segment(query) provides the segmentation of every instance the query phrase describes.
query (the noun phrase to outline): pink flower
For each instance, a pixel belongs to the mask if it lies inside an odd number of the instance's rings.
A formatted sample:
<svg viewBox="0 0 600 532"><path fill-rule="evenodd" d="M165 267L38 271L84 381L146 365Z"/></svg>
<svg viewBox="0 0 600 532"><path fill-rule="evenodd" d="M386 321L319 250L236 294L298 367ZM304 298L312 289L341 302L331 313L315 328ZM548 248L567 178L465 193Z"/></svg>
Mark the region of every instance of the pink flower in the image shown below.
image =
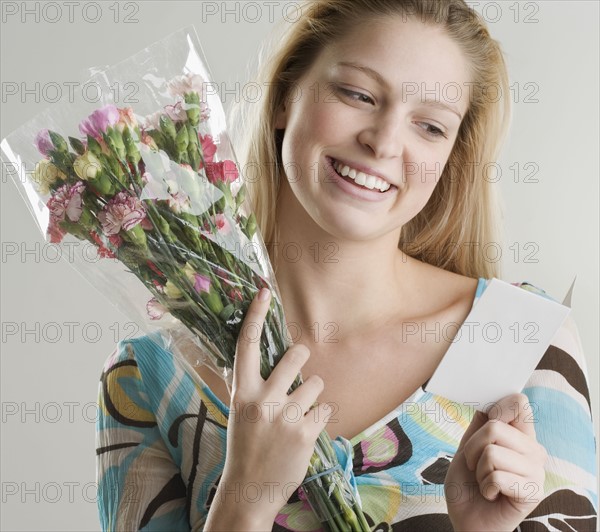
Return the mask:
<svg viewBox="0 0 600 532"><path fill-rule="evenodd" d="M113 197L98 215L98 219L100 220L104 234L109 235L117 234L122 229L127 231L143 221L146 215L144 207L140 200L124 191L121 191Z"/></svg>
<svg viewBox="0 0 600 532"><path fill-rule="evenodd" d="M193 274L194 280L194 289L199 293L203 292L208 293L210 289L211 282L209 277L196 273Z"/></svg>
<svg viewBox="0 0 600 532"><path fill-rule="evenodd" d="M106 246L107 242L95 231L91 231L90 234L96 243L98 247L98 253L101 258L115 258L116 256L110 247ZM118 235L110 235L107 239L111 246L117 249L121 246L122 242L122 238Z"/></svg>
<svg viewBox="0 0 600 532"><path fill-rule="evenodd" d="M199 139L201 146L202 151L204 160L207 163L212 162L215 154L217 150L216 146L211 135L207 135L203 136L199 132ZM202 163L201 161L199 168L202 168Z"/></svg>
<svg viewBox="0 0 600 532"><path fill-rule="evenodd" d="M34 142L38 150L42 155L47 156L51 150L54 150L55 148L50 138L48 129L44 129L39 131L35 138Z"/></svg>
<svg viewBox="0 0 600 532"><path fill-rule="evenodd" d="M203 78L197 74L188 73L188 74L176 77L168 82L168 90L171 96L183 100L186 93L196 92L199 96L200 114L200 120L202 121L207 120L210 116L210 109L207 103L206 86Z"/></svg>
<svg viewBox="0 0 600 532"><path fill-rule="evenodd" d="M116 106L109 104L93 112L87 119L82 121L79 126L79 130L84 136L89 135L95 138L102 138L102 134L106 132L108 128L118 123L120 119L120 113Z"/></svg>
<svg viewBox="0 0 600 532"><path fill-rule="evenodd" d="M57 244L61 242L64 237L66 233L59 225L57 220L50 216L50 221L47 229L47 233L50 238L50 242Z"/></svg>
<svg viewBox="0 0 600 532"><path fill-rule="evenodd" d="M178 214L182 212L189 212L191 205L191 201L189 196L183 192L179 191L177 193L171 194L167 201L170 209L174 212Z"/></svg>
<svg viewBox="0 0 600 532"><path fill-rule="evenodd" d="M174 122L178 122L187 120L187 114L185 110L182 106L182 102L178 102L173 105L168 105L164 107L166 113Z"/></svg>
<svg viewBox="0 0 600 532"><path fill-rule="evenodd" d="M159 119L162 113L162 111L157 111L153 113L144 117L144 128L150 128L159 129Z"/></svg>
<svg viewBox="0 0 600 532"><path fill-rule="evenodd" d="M147 313L151 320L157 320L161 319L164 314L169 310L161 304L156 298L151 298L147 303L146 307Z"/></svg>
<svg viewBox="0 0 600 532"><path fill-rule="evenodd" d="M237 179L238 175L238 169L234 162L230 160L224 160L226 161L214 162L207 162L205 171L208 179L211 183L215 185L219 182L231 183Z"/></svg>
<svg viewBox="0 0 600 532"><path fill-rule="evenodd" d="M140 199L168 199L168 192L164 183L164 180L158 181L149 171L145 171L142 176L142 181L145 185L140 196Z"/></svg>
<svg viewBox="0 0 600 532"><path fill-rule="evenodd" d="M117 125L117 127L121 133L126 125L130 130L135 128L137 125L137 121L134 115L132 108L128 107L129 108L121 108L117 109L119 114L119 119Z"/></svg>
<svg viewBox="0 0 600 532"><path fill-rule="evenodd" d="M155 141L150 135L146 133L142 129L142 134L141 139L142 143L149 147L154 151L158 151L158 147Z"/></svg>
<svg viewBox="0 0 600 532"><path fill-rule="evenodd" d="M142 220L141 225L141 226L144 230L149 231L153 229L155 227L154 226L149 218L147 216Z"/></svg>
<svg viewBox="0 0 600 532"><path fill-rule="evenodd" d="M212 224L216 227L217 231L223 235L227 235L231 230L231 225L225 216L225 215L221 213L210 217ZM204 231L211 232L211 226L207 220L204 225Z"/></svg>
<svg viewBox="0 0 600 532"><path fill-rule="evenodd" d="M183 98L186 93L195 92L201 95L203 94L204 84L204 80L200 75L189 73L184 75L175 77L169 81L167 85L169 94L174 97L178 97L179 96Z"/></svg>
<svg viewBox="0 0 600 532"><path fill-rule="evenodd" d="M57 189L53 196L50 197L47 203L50 215L49 223L47 229L47 233L50 238L50 243L60 243L67 232L60 227L59 222L64 221L65 216L73 222L77 222L81 216L82 210L82 200L81 195L86 186L81 180L73 185L66 184Z"/></svg>
<svg viewBox="0 0 600 532"><path fill-rule="evenodd" d="M155 113L148 115L144 118L144 127L160 130L160 117L165 114L175 122L178 122L187 120L187 114L185 110L182 106L182 102L178 102L173 105L168 105L164 107L164 110L155 112Z"/></svg>
<svg viewBox="0 0 600 532"><path fill-rule="evenodd" d="M164 294L165 290L165 286L161 285L159 281L155 279L153 279L152 282L154 284L155 288L159 293Z"/></svg>
<svg viewBox="0 0 600 532"><path fill-rule="evenodd" d="M50 212L50 216L57 221L63 221L67 217L73 222L77 222L81 216L82 210L82 199L81 195L86 186L82 181L78 181L77 183L71 186L67 184L60 187L48 201L47 206Z"/></svg>

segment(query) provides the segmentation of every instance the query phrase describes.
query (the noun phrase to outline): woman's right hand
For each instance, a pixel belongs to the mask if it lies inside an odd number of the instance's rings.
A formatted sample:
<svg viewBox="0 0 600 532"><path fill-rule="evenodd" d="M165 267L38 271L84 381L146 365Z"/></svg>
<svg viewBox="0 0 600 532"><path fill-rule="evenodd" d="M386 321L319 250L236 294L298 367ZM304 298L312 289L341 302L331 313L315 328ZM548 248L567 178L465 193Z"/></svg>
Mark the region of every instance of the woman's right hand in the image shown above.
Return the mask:
<svg viewBox="0 0 600 532"><path fill-rule="evenodd" d="M274 520L277 514L305 477L318 435L325 428L327 419L331 413L326 404L321 404L310 410L324 387L323 379L313 374L288 396L287 392L310 355L309 349L301 344L294 345L287 351L266 381L260 375L260 339L265 318L270 305L271 295L267 290L266 300L259 299L260 292L253 300L244 319L236 347L229 418L228 422L226 458L223 474L219 486L228 497L236 496L239 503L250 511Z"/></svg>

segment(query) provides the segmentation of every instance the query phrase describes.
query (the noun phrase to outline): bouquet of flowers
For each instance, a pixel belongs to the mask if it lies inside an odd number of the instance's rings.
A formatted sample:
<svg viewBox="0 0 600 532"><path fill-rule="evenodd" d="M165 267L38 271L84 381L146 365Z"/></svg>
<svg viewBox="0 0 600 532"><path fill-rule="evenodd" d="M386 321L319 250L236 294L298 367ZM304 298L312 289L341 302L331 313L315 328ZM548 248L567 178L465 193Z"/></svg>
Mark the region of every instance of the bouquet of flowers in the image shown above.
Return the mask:
<svg viewBox="0 0 600 532"><path fill-rule="evenodd" d="M207 356L201 361L222 375L230 386L236 342L246 310L257 291L268 286L274 294L261 339L261 373L265 380L290 346L280 296L266 249L246 197L246 188L227 134L220 100L206 91L211 76L193 28L186 28L109 70L97 72L95 78L102 88L102 104L71 106L61 114L51 109L2 141L2 153L14 170L15 181L49 242L60 244L73 239L93 247L100 259L92 265L80 257L74 266L147 330L157 330L157 324L170 320L183 328ZM330 438L324 430L317 440L304 483L301 488L320 520L331 531L369 531L356 492L342 470ZM118 106L112 88L133 65L143 65L145 72L142 94L137 106ZM158 78L157 69L174 50L186 50L186 68ZM289 391L303 383L299 374ZM75 133L73 117L79 122Z"/></svg>

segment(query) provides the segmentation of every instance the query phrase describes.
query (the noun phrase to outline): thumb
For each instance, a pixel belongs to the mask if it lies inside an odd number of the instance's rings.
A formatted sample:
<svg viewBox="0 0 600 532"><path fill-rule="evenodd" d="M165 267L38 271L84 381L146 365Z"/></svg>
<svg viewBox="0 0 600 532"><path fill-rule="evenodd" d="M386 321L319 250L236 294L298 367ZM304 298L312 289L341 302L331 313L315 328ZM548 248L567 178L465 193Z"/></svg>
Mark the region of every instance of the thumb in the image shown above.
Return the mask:
<svg viewBox="0 0 600 532"><path fill-rule="evenodd" d="M458 446L457 453L462 450L464 446L469 440L488 420L488 415L478 410L476 410L474 415Z"/></svg>

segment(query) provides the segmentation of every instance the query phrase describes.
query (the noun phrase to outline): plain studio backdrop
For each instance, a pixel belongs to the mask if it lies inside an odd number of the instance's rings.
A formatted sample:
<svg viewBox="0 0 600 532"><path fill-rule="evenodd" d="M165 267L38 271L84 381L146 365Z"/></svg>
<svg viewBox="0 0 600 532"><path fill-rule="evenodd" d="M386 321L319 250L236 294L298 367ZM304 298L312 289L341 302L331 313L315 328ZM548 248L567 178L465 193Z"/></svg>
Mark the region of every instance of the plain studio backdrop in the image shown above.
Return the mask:
<svg viewBox="0 0 600 532"><path fill-rule="evenodd" d="M2 283L2 324L1 389L2 530L98 530L95 477L95 433L97 389L102 366L117 342L135 332L121 314L63 260L56 261L56 250L47 249L41 233L3 166L1 195ZM576 274L572 311L579 328L587 360L596 427L598 431L598 224L598 3L593 1L541 1L533 2L469 2L487 20L493 37L500 41L507 57L514 105L512 128L501 158L499 186L503 195L507 241L497 259L502 261L505 282L530 281L561 301ZM241 97L260 43L278 20L295 21L298 4L289 1L257 2L146 1L137 2L2 2L1 63L2 93L1 138L47 107L59 86L67 94L69 83L79 80L83 68L116 63L185 25L194 24L226 110L236 97Z"/></svg>

